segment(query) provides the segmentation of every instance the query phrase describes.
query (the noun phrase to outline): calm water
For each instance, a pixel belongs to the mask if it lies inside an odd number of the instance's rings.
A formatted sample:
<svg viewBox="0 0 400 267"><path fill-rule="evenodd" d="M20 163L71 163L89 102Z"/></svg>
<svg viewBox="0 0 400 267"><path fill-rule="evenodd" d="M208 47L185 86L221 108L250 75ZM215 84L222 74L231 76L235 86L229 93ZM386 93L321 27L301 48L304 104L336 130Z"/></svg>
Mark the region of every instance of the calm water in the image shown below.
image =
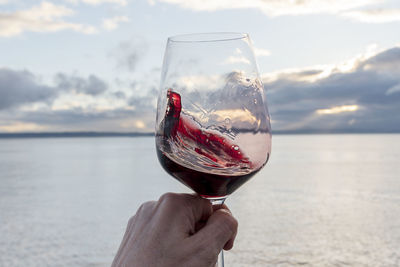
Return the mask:
<svg viewBox="0 0 400 267"><path fill-rule="evenodd" d="M226 254L226 266L400 266L400 135L296 135L292 136L274 136L271 160L263 170L228 199L227 203L239 221L239 232L234 249ZM152 138L79 138L49 139L0 139L0 266L109 266L121 240L127 220L136 210L142 201L157 199L165 191L190 192L165 173L158 164Z"/></svg>

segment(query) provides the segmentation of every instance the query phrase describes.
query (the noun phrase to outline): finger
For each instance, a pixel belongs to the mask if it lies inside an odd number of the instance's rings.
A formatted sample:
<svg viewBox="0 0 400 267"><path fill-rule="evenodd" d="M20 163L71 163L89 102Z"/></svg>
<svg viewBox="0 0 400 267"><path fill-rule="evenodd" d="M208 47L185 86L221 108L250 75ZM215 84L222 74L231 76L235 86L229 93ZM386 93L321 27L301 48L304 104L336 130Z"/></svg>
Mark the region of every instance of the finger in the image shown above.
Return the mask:
<svg viewBox="0 0 400 267"><path fill-rule="evenodd" d="M193 216L194 222L205 221L210 217L213 212L212 205L210 201L199 196L200 195L186 194L181 194L185 199L186 209L191 211Z"/></svg>
<svg viewBox="0 0 400 267"><path fill-rule="evenodd" d="M155 205L156 207L156 202L154 201L149 201L142 204L137 211L135 215L130 218L127 224L126 230L114 261L113 262L112 266L120 266L116 259L120 259L122 257L121 254L124 253L124 248L129 247L129 241L132 240L132 237L134 233L135 228L140 230L138 231L142 233L142 229L144 229L145 225L150 219L154 210Z"/></svg>
<svg viewBox="0 0 400 267"><path fill-rule="evenodd" d="M197 222L208 219L212 213L212 207L211 203L207 200L195 195L185 194L167 193L160 197L158 204L158 207L160 214L162 220L172 221L175 223L168 223L174 227L187 236L195 232L195 227Z"/></svg>
<svg viewBox="0 0 400 267"><path fill-rule="evenodd" d="M224 209L228 211L228 212L232 214L230 210L226 205L227 204L223 204L219 205L213 205L212 208L213 206L213 211L215 211L219 209Z"/></svg>
<svg viewBox="0 0 400 267"><path fill-rule="evenodd" d="M229 249L232 247L235 236L236 236L238 224L237 220L232 216L228 210L222 208L217 210L212 214L208 220L206 225L189 239L194 245L198 251L203 251L203 254L207 254L206 256L211 254L216 255L224 248Z"/></svg>
<svg viewBox="0 0 400 267"><path fill-rule="evenodd" d="M121 243L121 247L125 246L129 239L132 233L135 226L137 229L141 229L145 228L147 222L150 221L152 215L155 209L153 208L157 205L155 201L149 201L142 204L141 205L134 216L129 219L123 239ZM139 220L137 219L140 218Z"/></svg>
<svg viewBox="0 0 400 267"><path fill-rule="evenodd" d="M229 250L232 249L233 245L234 245L234 241L236 237L237 231L234 236L226 243L223 249L225 250ZM232 215L232 214L230 210L226 205L227 204L224 204L220 205L213 205L213 210L215 211L221 209L223 209L228 212Z"/></svg>
<svg viewBox="0 0 400 267"><path fill-rule="evenodd" d="M195 228L194 232L197 232L206 225L206 221L204 220L202 220L200 221L195 224Z"/></svg>
<svg viewBox="0 0 400 267"><path fill-rule="evenodd" d="M207 221L205 220L201 220L197 222L195 226L195 232L199 231L202 228L206 225ZM219 209L224 209L230 213L231 213L229 209L225 204L220 204L222 205L212 205L213 212L214 212Z"/></svg>
<svg viewBox="0 0 400 267"><path fill-rule="evenodd" d="M232 249L233 247L236 236L237 233L235 233L233 237L229 240L228 241L224 246L223 249L227 251Z"/></svg>

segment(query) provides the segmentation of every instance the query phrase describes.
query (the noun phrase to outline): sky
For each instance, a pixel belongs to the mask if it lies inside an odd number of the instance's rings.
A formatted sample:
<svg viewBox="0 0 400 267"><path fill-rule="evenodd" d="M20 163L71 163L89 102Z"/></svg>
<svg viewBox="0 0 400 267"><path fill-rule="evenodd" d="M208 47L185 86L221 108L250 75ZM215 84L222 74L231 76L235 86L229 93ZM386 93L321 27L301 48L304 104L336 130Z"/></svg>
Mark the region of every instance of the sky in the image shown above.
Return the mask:
<svg viewBox="0 0 400 267"><path fill-rule="evenodd" d="M252 40L272 120L272 129L276 131L371 132L400 132L400 2L396 0L247 0L50 0L44 1L0 0L0 132L49 132L70 131L153 132L156 110L156 102L162 63L167 37L179 34L209 32L248 32Z"/></svg>

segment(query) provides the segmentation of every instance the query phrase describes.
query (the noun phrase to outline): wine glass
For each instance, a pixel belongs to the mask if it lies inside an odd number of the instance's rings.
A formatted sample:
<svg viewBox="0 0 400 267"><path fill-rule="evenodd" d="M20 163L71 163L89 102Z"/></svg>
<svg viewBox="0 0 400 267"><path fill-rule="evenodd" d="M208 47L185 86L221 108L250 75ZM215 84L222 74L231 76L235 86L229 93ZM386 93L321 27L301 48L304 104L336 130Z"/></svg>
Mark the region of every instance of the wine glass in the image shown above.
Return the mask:
<svg viewBox="0 0 400 267"><path fill-rule="evenodd" d="M226 198L254 175L267 163L271 150L271 133L270 120L265 97L249 35L245 33L203 33L174 36L168 39L163 62L157 108L156 127L156 149L159 160L163 168L175 178L193 190L202 197L209 199L214 206L222 204ZM221 251L218 264L223 267L223 255Z"/></svg>

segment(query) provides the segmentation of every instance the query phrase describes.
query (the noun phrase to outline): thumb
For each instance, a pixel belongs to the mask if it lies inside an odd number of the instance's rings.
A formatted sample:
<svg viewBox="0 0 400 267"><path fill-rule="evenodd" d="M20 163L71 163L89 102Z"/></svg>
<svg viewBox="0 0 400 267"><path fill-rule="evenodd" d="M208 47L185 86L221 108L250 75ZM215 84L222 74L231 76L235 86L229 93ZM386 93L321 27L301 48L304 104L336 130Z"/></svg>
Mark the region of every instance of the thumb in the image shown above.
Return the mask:
<svg viewBox="0 0 400 267"><path fill-rule="evenodd" d="M206 225L190 238L193 242L199 246L199 251L203 251L212 255L217 255L223 248L227 249L231 249L233 245L233 241L236 236L238 225L237 221L227 209L220 208L211 215L207 221ZM210 256L209 254L204 256Z"/></svg>

